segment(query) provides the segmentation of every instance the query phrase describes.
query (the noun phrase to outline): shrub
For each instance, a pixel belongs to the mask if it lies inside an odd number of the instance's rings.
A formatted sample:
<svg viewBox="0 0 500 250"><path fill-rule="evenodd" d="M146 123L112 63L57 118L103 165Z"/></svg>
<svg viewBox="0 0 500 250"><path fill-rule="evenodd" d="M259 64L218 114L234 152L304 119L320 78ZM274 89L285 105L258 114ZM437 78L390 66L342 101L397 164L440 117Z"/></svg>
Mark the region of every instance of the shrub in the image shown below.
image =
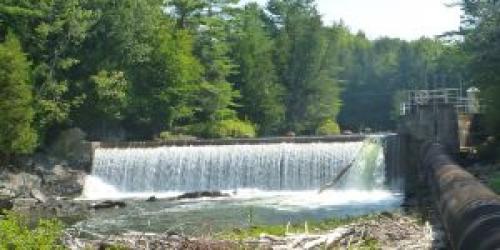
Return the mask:
<svg viewBox="0 0 500 250"><path fill-rule="evenodd" d="M224 120L211 124L208 129L208 136L218 138L252 138L256 136L256 130L254 126L248 122L243 121L239 120Z"/></svg>
<svg viewBox="0 0 500 250"><path fill-rule="evenodd" d="M231 119L229 120L225 120L207 123L193 125L189 127L189 132L193 134L198 135L202 137L213 138L254 138L256 135L256 129L254 125L248 122L235 119Z"/></svg>
<svg viewBox="0 0 500 250"><path fill-rule="evenodd" d="M323 122L320 125L317 129L316 132L317 135L327 136L328 135L336 135L340 134L340 128L338 124L334 121L330 119L328 119Z"/></svg>
<svg viewBox="0 0 500 250"><path fill-rule="evenodd" d="M169 131L164 131L159 134L159 139L163 141L168 140L191 140L196 139L196 137L189 135L179 134L175 134Z"/></svg>
<svg viewBox="0 0 500 250"><path fill-rule="evenodd" d="M24 216L11 212L7 212L4 218L0 220L0 249L45 249L49 250L56 249L64 249L64 247L59 244L59 239L62 233L62 224L56 220L52 220L40 219L35 228L30 228L28 218Z"/></svg>
<svg viewBox="0 0 500 250"><path fill-rule="evenodd" d="M487 185L495 192L498 194L500 194L500 172L495 172L497 173L493 173L488 179Z"/></svg>

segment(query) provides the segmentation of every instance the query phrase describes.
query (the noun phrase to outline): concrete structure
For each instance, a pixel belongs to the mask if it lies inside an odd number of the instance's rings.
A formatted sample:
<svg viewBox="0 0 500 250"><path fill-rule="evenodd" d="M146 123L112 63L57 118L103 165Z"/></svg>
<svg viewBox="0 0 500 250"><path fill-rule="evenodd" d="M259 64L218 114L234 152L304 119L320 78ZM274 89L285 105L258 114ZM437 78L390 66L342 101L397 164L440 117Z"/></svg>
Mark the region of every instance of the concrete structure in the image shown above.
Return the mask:
<svg viewBox="0 0 500 250"><path fill-rule="evenodd" d="M400 113L404 122L407 122L404 126L410 128L416 136L425 141L430 140L443 143L448 149L454 153L461 151L470 151L472 144L471 124L480 114L482 109L480 104L479 89L471 86L466 92L465 96L460 89L449 88L432 90L418 90L406 91L406 100L401 104ZM457 129L451 122L457 123ZM457 141L453 138L457 136Z"/></svg>
<svg viewBox="0 0 500 250"><path fill-rule="evenodd" d="M358 134L356 135L321 136L293 137L277 137L261 138L215 139L200 139L176 140L133 142L99 142L94 144L94 147L109 148L144 148L166 146L186 146L209 145L224 145L247 144L261 144L284 143L303 143L326 142L346 142L361 141L367 138L367 135Z"/></svg>
<svg viewBox="0 0 500 250"><path fill-rule="evenodd" d="M459 134L459 126L458 119L455 107L450 104L442 104L438 105L421 105L409 115L402 117L399 126L399 133L403 136L407 136L411 137L411 140L421 142L430 141L444 145L447 151L452 154L458 154L460 149Z"/></svg>

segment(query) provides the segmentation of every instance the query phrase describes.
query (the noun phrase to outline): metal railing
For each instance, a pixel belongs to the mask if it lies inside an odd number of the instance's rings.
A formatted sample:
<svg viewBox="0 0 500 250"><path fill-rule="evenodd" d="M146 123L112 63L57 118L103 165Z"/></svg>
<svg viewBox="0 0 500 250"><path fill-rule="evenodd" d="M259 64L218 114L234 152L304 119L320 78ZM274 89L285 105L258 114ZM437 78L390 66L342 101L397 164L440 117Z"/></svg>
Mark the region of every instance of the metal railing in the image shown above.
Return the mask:
<svg viewBox="0 0 500 250"><path fill-rule="evenodd" d="M475 94L464 96L462 95L460 89L452 88L443 88L445 89L425 90L411 90L405 92L406 100L400 104L400 115L405 116L414 113L421 106L433 105L437 106L446 104L454 106L459 114L476 114L481 112L481 106L479 100Z"/></svg>

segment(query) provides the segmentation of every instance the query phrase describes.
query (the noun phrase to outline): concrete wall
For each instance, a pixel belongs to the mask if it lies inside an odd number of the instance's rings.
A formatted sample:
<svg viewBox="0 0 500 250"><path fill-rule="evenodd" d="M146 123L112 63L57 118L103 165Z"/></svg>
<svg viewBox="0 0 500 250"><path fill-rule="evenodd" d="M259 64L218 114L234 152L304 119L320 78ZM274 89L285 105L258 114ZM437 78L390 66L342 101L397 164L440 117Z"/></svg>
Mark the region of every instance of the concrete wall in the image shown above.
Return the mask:
<svg viewBox="0 0 500 250"><path fill-rule="evenodd" d="M132 142L101 142L95 145L96 147L107 148L143 148L165 146L186 146L209 145L225 145L248 144L261 144L284 143L303 143L326 142L348 142L361 141L366 139L366 135L341 135L337 136L307 137L278 137L264 138L242 139L216 139L194 140L178 140L156 141Z"/></svg>
<svg viewBox="0 0 500 250"><path fill-rule="evenodd" d="M454 155L460 152L458 121L456 110L453 105L439 105L435 106L431 105L421 105L411 114L403 118L399 126L399 133L405 135L410 136L413 140L422 141L430 141L439 143L443 145L449 153Z"/></svg>

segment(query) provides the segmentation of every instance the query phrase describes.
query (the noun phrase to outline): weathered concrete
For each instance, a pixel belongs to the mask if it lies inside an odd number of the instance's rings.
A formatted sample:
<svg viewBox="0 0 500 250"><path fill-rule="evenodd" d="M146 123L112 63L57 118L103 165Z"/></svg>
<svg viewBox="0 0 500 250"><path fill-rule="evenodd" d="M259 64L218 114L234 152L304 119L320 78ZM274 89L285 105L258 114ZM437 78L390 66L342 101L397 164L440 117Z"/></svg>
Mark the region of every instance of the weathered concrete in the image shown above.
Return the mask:
<svg viewBox="0 0 500 250"><path fill-rule="evenodd" d="M448 237L453 248L458 250L481 249L497 249L500 245L500 197L481 183L476 178L454 162L446 152L445 147L439 144L433 143L424 143L421 147L421 166L426 174L427 180L432 190L435 201L435 205L440 213L441 219L446 229Z"/></svg>
<svg viewBox="0 0 500 250"><path fill-rule="evenodd" d="M212 145L224 145L247 144L262 144L285 143L303 143L326 142L343 142L362 141L368 137L365 135L338 135L339 136L305 137L278 137L262 138L240 139L215 139L193 140L176 140L156 141L134 142L101 142L92 144L94 149L98 147L103 148L144 148L164 146L189 146Z"/></svg>
<svg viewBox="0 0 500 250"><path fill-rule="evenodd" d="M443 145L450 154L458 154L460 149L459 137L458 118L456 108L451 105L442 104L440 105L420 105L413 113L408 115L403 118L399 125L399 134L408 135L414 140L423 141L430 141L437 142Z"/></svg>

